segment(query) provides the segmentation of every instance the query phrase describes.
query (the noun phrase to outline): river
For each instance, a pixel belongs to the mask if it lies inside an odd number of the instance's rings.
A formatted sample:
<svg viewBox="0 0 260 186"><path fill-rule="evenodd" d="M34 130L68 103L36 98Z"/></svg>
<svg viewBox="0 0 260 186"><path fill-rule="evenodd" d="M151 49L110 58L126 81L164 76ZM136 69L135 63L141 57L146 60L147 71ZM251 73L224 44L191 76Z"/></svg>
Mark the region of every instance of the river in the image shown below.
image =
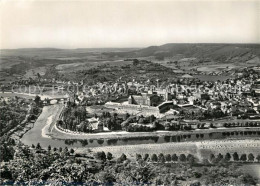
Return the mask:
<svg viewBox="0 0 260 186"><path fill-rule="evenodd" d="M196 139L195 134L189 141L191 142L186 142L187 139L168 137L160 137L162 136L150 137L144 136L143 138L137 137L126 139L100 139L96 140L92 139L84 140L75 140L54 139L49 136L48 133L55 123L64 106L63 104L57 104L55 105L45 106L41 114L36 121L33 128L23 135L21 140L24 144L29 145L40 143L43 148L46 148L50 145L57 148L61 147L76 148L86 153L88 147L94 147L93 152L102 150L111 152L115 155L123 152L129 155L134 156L135 153L155 153L162 152L171 154L172 153L189 153L196 154L198 157L203 156L208 157L210 153L216 154L220 153L224 154L228 152L231 153L235 152L245 153L252 152L256 157L259 152L259 147L260 143L249 139L247 140L218 140L200 139ZM242 171L251 175L256 178L260 179L260 164L255 164L251 163L249 164L244 164L240 167ZM254 147L248 144L258 145ZM207 143L209 147L204 148ZM215 136L219 139L220 136Z"/></svg>
<svg viewBox="0 0 260 186"><path fill-rule="evenodd" d="M46 147L45 148L49 145L57 147L63 147L67 146L64 142L64 140L59 140L53 139L50 137L46 135L43 135L43 130L48 130L48 125L50 125L54 122L56 122L54 119L59 115L60 111L64 105L62 104L54 104L56 105L45 106L41 114L36 121L33 128L26 133L25 133L21 139L21 142L27 145L31 146L32 144L37 145L35 144L40 143L42 147Z"/></svg>
<svg viewBox="0 0 260 186"><path fill-rule="evenodd" d="M260 132L253 131L252 133L248 132L247 136L242 137L239 132L231 132L230 136L224 135L223 137L222 132L217 132L205 133L201 132L197 133L189 132L172 132L164 133L166 132L142 133L127 133L123 134L119 132L118 133L114 132L110 133L86 134L66 133L59 131L54 127L57 120L64 106L63 104L57 104L53 105L45 106L41 114L36 121L33 128L23 135L21 140L24 144L29 145L40 143L42 147L46 148L49 144L53 147L100 147L104 146L127 145L150 144L172 143L187 142L192 142L199 141L204 142L210 140L221 140L229 138L235 139L248 138L255 138L259 139Z"/></svg>

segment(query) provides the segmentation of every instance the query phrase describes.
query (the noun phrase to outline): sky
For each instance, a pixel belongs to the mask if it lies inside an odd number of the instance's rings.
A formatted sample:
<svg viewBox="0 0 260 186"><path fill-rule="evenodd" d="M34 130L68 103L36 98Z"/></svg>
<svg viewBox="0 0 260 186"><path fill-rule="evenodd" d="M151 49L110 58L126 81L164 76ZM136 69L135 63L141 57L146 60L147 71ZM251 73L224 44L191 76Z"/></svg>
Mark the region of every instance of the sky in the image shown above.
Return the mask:
<svg viewBox="0 0 260 186"><path fill-rule="evenodd" d="M184 0L162 1L151 1L147 0L135 1L124 0L118 1L86 1L80 0L76 1L72 0L63 1L57 0L38 1L28 0L0 0L0 49L17 48L41 48L45 47L62 48L78 48L141 47L145 47L153 45L161 45L167 43L260 43L260 0L203 0L199 1L195 0L191 1Z"/></svg>

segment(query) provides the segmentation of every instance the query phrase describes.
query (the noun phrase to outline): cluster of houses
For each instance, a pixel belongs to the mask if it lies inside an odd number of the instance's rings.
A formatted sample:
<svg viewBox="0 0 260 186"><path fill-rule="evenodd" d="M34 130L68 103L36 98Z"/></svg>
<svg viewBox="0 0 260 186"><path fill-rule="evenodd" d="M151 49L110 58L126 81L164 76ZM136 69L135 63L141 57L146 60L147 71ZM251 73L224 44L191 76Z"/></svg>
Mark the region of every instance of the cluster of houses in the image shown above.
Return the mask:
<svg viewBox="0 0 260 186"><path fill-rule="evenodd" d="M134 90L135 94L129 94L128 99L123 102L107 102L104 106L115 109L119 112L123 113L125 112L133 114L141 114L147 116L153 114L157 117L163 117L170 114L178 114L182 111L194 112L204 110L210 110L217 109L230 116L253 115L258 115L260 110L260 100L258 97L258 90L260 93L260 79L249 78L233 79L224 81L208 82L207 81L198 83L196 80L196 84L184 84L182 83L170 84L159 87L147 85L136 82L132 82L129 89ZM188 79L193 78L187 74L183 79L188 78Z"/></svg>

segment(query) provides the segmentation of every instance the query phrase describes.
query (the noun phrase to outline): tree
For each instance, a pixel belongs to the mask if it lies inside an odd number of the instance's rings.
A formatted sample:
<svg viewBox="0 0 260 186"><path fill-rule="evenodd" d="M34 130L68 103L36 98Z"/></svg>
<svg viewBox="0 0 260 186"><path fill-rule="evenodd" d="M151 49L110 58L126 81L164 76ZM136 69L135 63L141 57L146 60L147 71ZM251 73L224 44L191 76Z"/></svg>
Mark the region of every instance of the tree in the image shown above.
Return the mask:
<svg viewBox="0 0 260 186"><path fill-rule="evenodd" d="M40 96L36 95L35 99L34 100L34 101L38 107L40 104L41 100Z"/></svg>
<svg viewBox="0 0 260 186"><path fill-rule="evenodd" d="M185 162L186 161L186 157L185 154L181 154L179 158L179 159L181 162Z"/></svg>
<svg viewBox="0 0 260 186"><path fill-rule="evenodd" d="M36 149L40 150L41 148L41 147L40 143L37 143Z"/></svg>
<svg viewBox="0 0 260 186"><path fill-rule="evenodd" d="M142 156L140 154L136 154L136 161L138 161L142 159Z"/></svg>
<svg viewBox="0 0 260 186"><path fill-rule="evenodd" d="M173 160L171 161L178 161L178 156L175 154L173 154L171 159Z"/></svg>
<svg viewBox="0 0 260 186"><path fill-rule="evenodd" d="M241 161L246 161L247 159L247 158L246 154L242 154L240 158Z"/></svg>
<svg viewBox="0 0 260 186"><path fill-rule="evenodd" d="M155 121L156 117L153 115L151 115L150 118L150 123L153 123Z"/></svg>
<svg viewBox="0 0 260 186"><path fill-rule="evenodd" d="M54 146L53 151L56 152L57 150L56 146L55 148Z"/></svg>
<svg viewBox="0 0 260 186"><path fill-rule="evenodd" d="M158 157L158 162L163 163L165 162L165 159L163 154L161 152Z"/></svg>
<svg viewBox="0 0 260 186"><path fill-rule="evenodd" d="M145 154L143 158L144 161L147 161L149 157L149 154Z"/></svg>
<svg viewBox="0 0 260 186"><path fill-rule="evenodd" d="M4 144L0 146L0 153L1 151L0 161L6 161L6 162L13 159L15 151L14 150L12 146L8 146L5 144Z"/></svg>
<svg viewBox="0 0 260 186"><path fill-rule="evenodd" d="M222 160L223 159L223 155L220 153L219 153L216 159L217 161L218 162Z"/></svg>
<svg viewBox="0 0 260 186"><path fill-rule="evenodd" d="M63 150L61 146L59 149L59 152L62 152Z"/></svg>
<svg viewBox="0 0 260 186"><path fill-rule="evenodd" d="M118 158L118 162L121 163L127 159L126 155L124 153Z"/></svg>
<svg viewBox="0 0 260 186"><path fill-rule="evenodd" d="M260 161L260 155L256 155L258 156L256 158L259 163Z"/></svg>
<svg viewBox="0 0 260 186"><path fill-rule="evenodd" d="M191 166L194 165L195 161L195 157L193 155L189 154L187 157L187 160Z"/></svg>
<svg viewBox="0 0 260 186"><path fill-rule="evenodd" d="M107 158L108 160L112 160L113 158L112 154L109 152L107 152Z"/></svg>
<svg viewBox="0 0 260 186"><path fill-rule="evenodd" d="M96 158L100 160L105 161L106 159L106 155L104 151L100 151L102 152L97 152L96 154Z"/></svg>
<svg viewBox="0 0 260 186"><path fill-rule="evenodd" d="M4 179L12 180L13 178L12 177L12 173L5 164L2 168L1 166L2 171L1 169L1 178Z"/></svg>
<svg viewBox="0 0 260 186"><path fill-rule="evenodd" d="M71 154L75 154L73 153L75 152L73 148L71 148L70 151Z"/></svg>
<svg viewBox="0 0 260 186"><path fill-rule="evenodd" d="M157 162L158 160L158 158L156 154L153 154L151 158L151 159L153 162Z"/></svg>
<svg viewBox="0 0 260 186"><path fill-rule="evenodd" d="M116 181L115 176L116 175L114 175L110 172L100 171L98 175L97 175L99 179L102 183L107 183L104 185L114 185L112 184Z"/></svg>
<svg viewBox="0 0 260 186"><path fill-rule="evenodd" d="M32 148L35 148L35 146L36 145L32 144Z"/></svg>
<svg viewBox="0 0 260 186"><path fill-rule="evenodd" d="M68 147L65 147L64 150L65 153L68 153Z"/></svg>
<svg viewBox="0 0 260 186"><path fill-rule="evenodd" d="M165 156L165 160L168 162L172 161L171 160L171 156L172 155L168 154Z"/></svg>
<svg viewBox="0 0 260 186"><path fill-rule="evenodd" d="M49 144L48 149L48 151L51 151L51 146Z"/></svg>
<svg viewBox="0 0 260 186"><path fill-rule="evenodd" d="M238 161L239 159L239 157L236 151L233 155L233 159L234 161Z"/></svg>
<svg viewBox="0 0 260 186"><path fill-rule="evenodd" d="M225 158L224 158L227 162L230 161L231 157L230 153L226 153Z"/></svg>
<svg viewBox="0 0 260 186"><path fill-rule="evenodd" d="M138 59L134 59L133 62L134 67L135 66L139 64L139 60Z"/></svg>
<svg viewBox="0 0 260 186"><path fill-rule="evenodd" d="M254 157L255 158L253 154L251 152L248 156L248 160L250 161L254 161Z"/></svg>

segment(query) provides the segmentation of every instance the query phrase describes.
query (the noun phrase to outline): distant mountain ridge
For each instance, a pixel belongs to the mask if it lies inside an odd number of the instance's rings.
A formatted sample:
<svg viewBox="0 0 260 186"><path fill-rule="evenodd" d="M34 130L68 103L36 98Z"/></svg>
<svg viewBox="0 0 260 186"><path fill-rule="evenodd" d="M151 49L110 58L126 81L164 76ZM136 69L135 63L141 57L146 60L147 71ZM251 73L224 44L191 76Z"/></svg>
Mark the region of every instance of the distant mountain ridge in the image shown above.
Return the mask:
<svg viewBox="0 0 260 186"><path fill-rule="evenodd" d="M114 53L116 55L123 57L141 57L156 56L171 57L179 55L186 57L192 57L200 59L210 59L216 61L221 61L223 62L227 60L237 60L235 59L244 60L248 60L252 59L256 57L260 58L260 44L226 44L212 43L214 44L206 43L200 43L196 44L190 43L171 43L158 46L152 46L138 50L130 52Z"/></svg>
<svg viewBox="0 0 260 186"><path fill-rule="evenodd" d="M42 57L42 58L50 56L54 57L61 56L74 56L80 54L96 53L102 53L109 52L107 53L116 52L126 52L136 50L140 48L82 48L70 49L50 48L18 48L16 49L0 49L0 55L3 56L27 56L31 57L38 56Z"/></svg>
<svg viewBox="0 0 260 186"><path fill-rule="evenodd" d="M75 56L75 57L88 55L86 54L90 52L99 53L113 57L117 56L123 58L133 58L154 56L159 58L181 56L181 58L195 58L200 61L200 60L204 61L229 62L242 62L252 60L260 61L260 44L240 44L206 43L169 43L164 45L156 46L150 46L146 48L84 48L70 49L48 48L31 48L9 49L1 49L1 56L6 56L13 55L20 56L39 56L43 57L50 56L54 57L61 56Z"/></svg>

